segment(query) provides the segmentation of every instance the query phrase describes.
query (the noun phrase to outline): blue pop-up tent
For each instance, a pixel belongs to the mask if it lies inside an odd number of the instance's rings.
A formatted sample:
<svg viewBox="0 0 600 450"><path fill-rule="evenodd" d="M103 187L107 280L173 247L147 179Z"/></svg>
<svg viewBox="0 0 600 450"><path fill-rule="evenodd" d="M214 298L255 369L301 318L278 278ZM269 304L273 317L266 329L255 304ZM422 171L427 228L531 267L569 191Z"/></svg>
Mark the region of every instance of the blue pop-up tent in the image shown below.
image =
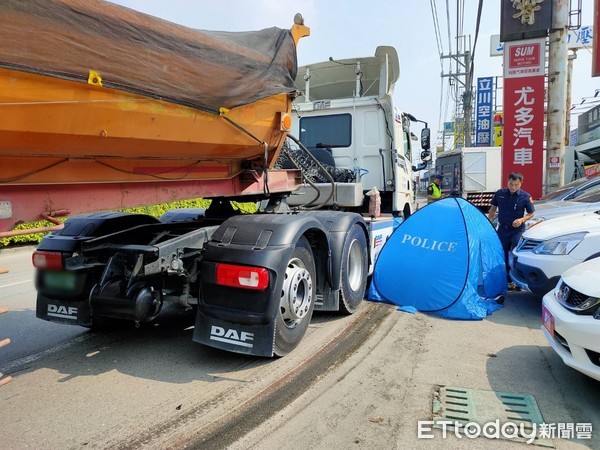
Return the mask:
<svg viewBox="0 0 600 450"><path fill-rule="evenodd" d="M376 263L368 295L368 299L414 308L419 311L434 313L450 319L481 319L502 306L490 300L508 291L503 251L495 230L485 216L474 206L462 198L446 198L431 204L419 210L400 225L389 238L380 253Z"/></svg>

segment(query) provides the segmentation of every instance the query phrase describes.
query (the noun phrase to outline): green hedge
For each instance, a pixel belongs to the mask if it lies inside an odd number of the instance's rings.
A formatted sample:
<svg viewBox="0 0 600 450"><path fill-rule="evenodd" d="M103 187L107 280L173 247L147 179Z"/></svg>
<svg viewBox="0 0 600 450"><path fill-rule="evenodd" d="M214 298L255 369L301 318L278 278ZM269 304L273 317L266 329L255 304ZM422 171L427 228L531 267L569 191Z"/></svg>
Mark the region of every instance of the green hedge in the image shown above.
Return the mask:
<svg viewBox="0 0 600 450"><path fill-rule="evenodd" d="M187 208L207 208L210 204L210 200L200 199L192 199L139 207L116 210L124 212L145 214L157 217L172 209ZM0 239L0 248L7 247L14 245L25 245L38 244L47 233L36 233L34 234L29 234ZM231 202L234 209L241 211L242 214L250 214L257 211L257 207L255 203L247 203ZM16 230L25 230L37 228L54 226L53 223L46 221L38 221L40 222L23 223L14 228ZM67 218L59 218L63 222Z"/></svg>

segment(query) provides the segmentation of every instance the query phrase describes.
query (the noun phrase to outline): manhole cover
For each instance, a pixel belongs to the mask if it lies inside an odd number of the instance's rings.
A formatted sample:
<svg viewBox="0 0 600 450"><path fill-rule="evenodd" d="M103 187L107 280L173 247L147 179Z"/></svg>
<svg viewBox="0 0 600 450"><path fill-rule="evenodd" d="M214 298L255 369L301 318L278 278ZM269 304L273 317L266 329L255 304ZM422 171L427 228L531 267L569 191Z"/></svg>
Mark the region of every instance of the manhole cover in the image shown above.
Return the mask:
<svg viewBox="0 0 600 450"><path fill-rule="evenodd" d="M554 448L552 440L548 438L540 438L536 437L531 441L539 425L545 422L535 400L532 395L451 387L442 387L434 394L433 405L433 414L434 428L463 429L466 433L470 427L471 435L512 440L522 442L529 441L534 444ZM466 424L477 424L466 428Z"/></svg>

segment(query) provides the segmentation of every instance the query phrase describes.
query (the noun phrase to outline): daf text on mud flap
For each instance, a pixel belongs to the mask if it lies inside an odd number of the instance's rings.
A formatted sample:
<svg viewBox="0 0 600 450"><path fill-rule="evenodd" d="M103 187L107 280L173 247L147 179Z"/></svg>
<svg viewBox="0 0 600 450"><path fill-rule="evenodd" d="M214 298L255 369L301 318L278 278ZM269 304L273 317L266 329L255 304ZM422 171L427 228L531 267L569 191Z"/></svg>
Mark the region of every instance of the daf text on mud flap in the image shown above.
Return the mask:
<svg viewBox="0 0 600 450"><path fill-rule="evenodd" d="M58 305L49 304L47 308L47 315L49 316L68 319L77 320L77 316L78 308L74 307L58 306Z"/></svg>
<svg viewBox="0 0 600 450"><path fill-rule="evenodd" d="M254 333L245 332L243 331L238 333L238 331L234 329L227 329L213 325L211 328L211 332L210 339L214 340L244 347L252 348L254 344L246 341L254 341Z"/></svg>

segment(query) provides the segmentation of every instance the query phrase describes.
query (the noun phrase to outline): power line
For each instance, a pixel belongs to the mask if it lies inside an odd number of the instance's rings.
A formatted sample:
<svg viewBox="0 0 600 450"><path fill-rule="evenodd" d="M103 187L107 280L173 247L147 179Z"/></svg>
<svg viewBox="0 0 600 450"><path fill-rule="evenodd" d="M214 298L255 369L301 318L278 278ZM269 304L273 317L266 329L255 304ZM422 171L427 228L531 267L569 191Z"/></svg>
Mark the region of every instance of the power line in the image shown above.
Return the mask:
<svg viewBox="0 0 600 450"><path fill-rule="evenodd" d="M460 52L460 49L458 47L458 37L463 36L464 18L464 0L457 0L457 28L456 26L457 32L457 52Z"/></svg>
<svg viewBox="0 0 600 450"><path fill-rule="evenodd" d="M452 52L451 38L450 21L450 19L449 0L446 0L446 10L447 28L448 40L449 50L450 55Z"/></svg>
<svg viewBox="0 0 600 450"><path fill-rule="evenodd" d="M481 20L482 8L483 4L483 0L479 0L478 10L477 14L476 23L475 35L473 43L473 47L471 57L471 77L473 73L474 59L479 33Z"/></svg>

